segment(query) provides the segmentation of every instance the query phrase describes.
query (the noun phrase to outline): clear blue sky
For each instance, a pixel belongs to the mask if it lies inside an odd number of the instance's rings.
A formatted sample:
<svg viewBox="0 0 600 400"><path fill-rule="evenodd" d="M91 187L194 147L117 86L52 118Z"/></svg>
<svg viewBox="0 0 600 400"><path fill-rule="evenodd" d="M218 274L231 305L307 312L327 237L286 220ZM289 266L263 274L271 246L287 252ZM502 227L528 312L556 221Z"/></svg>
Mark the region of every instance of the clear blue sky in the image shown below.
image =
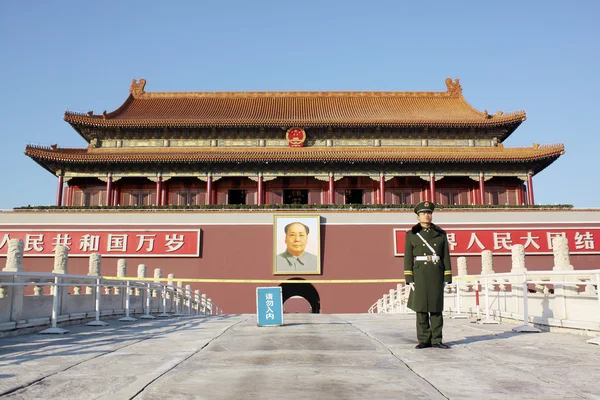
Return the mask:
<svg viewBox="0 0 600 400"><path fill-rule="evenodd" d="M17 206L55 204L57 179L23 154L26 144L57 145L64 147L85 147L86 143L63 119L64 111L113 111L126 100L132 79L147 78L146 91L255 91L308 90L445 91L445 77L460 78L465 98L478 110L527 111L527 119L504 144L511 147L564 143L567 153L533 179L537 204L569 203L579 207L600 207L600 189L597 163L600 159L597 121L600 87L600 1L452 1L199 1L55 1L51 2L4 0L0 2L0 130L2 137L0 161L4 174L0 210Z"/></svg>

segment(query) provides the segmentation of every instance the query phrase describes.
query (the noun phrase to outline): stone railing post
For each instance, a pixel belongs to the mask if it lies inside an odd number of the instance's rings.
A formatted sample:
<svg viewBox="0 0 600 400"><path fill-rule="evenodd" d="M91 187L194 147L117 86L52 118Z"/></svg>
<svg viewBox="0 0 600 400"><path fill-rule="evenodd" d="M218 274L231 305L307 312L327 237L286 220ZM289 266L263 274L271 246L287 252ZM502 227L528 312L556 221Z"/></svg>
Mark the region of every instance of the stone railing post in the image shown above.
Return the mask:
<svg viewBox="0 0 600 400"><path fill-rule="evenodd" d="M10 320L15 322L20 320L23 312L24 296L24 286L8 286L5 288L1 288L2 294L0 298L8 298L10 302ZM23 272L22 263L23 265L24 244L21 239L9 239L6 264L2 271L7 272ZM27 279L24 277L13 276L12 283L23 282Z"/></svg>
<svg viewBox="0 0 600 400"><path fill-rule="evenodd" d="M561 283L556 283L554 286L555 301L556 309L554 315L555 318L560 319L568 319L567 308L568 299L578 295L578 288L576 285L572 285ZM570 257L568 243L568 238L561 236L552 238L552 243L554 258L554 264L553 271L571 271L575 269L570 263ZM551 278L558 282L563 282L575 279L575 277L571 275L555 275Z"/></svg>
<svg viewBox="0 0 600 400"><path fill-rule="evenodd" d="M184 300L183 293L183 281L177 281L176 283L176 287L175 306L176 314L180 314L183 313L183 306L182 304Z"/></svg>
<svg viewBox="0 0 600 400"><path fill-rule="evenodd" d="M101 255L98 253L91 253L89 259L88 276L97 276L101 275ZM93 294L93 290L94 290L93 286L86 286L85 293L89 295Z"/></svg>
<svg viewBox="0 0 600 400"><path fill-rule="evenodd" d="M68 274L68 247L60 245L55 248L54 267L52 273L59 274Z"/></svg>
<svg viewBox="0 0 600 400"><path fill-rule="evenodd" d="M204 314L208 313L207 312L207 298L206 294L202 294L201 296L202 302L201 300L202 312Z"/></svg>
<svg viewBox="0 0 600 400"><path fill-rule="evenodd" d="M512 264L511 273L520 274L511 278L511 289L515 307L514 311L516 314L523 312L523 285L524 275L527 271L525 260L525 255L524 246L520 244L512 245L511 252L511 258Z"/></svg>
<svg viewBox="0 0 600 400"><path fill-rule="evenodd" d="M468 265L467 258L463 256L457 258L457 273L458 277L464 276L468 276ZM459 287L461 292L468 292L469 288L468 287L468 282L458 279L455 282L457 290Z"/></svg>
<svg viewBox="0 0 600 400"><path fill-rule="evenodd" d="M68 274L68 248L62 245L58 245L55 250L54 267L52 273L59 274ZM69 293L68 292L68 286L59 286L56 288L52 285L52 294L54 294L53 290L58 290L58 297L59 301L58 308L58 315L62 315L63 304L65 304L68 300ZM64 279L59 279L59 282L64 284L67 283Z"/></svg>
<svg viewBox="0 0 600 400"><path fill-rule="evenodd" d="M187 284L189 285L185 285L185 296L187 299L187 313L188 315L191 314L192 304L193 297L193 293L191 289L191 285Z"/></svg>
<svg viewBox="0 0 600 400"><path fill-rule="evenodd" d="M493 255L491 250L483 250L481 254L482 264L482 270L481 275L490 275L495 273L494 268ZM494 284L488 284L488 288L490 291L495 290ZM491 278L488 278L488 282L492 280Z"/></svg>
<svg viewBox="0 0 600 400"><path fill-rule="evenodd" d="M6 264L2 271L9 272L23 272L23 266L22 268L24 249L24 242L20 239L10 239L8 245L8 250L6 258Z"/></svg>
<svg viewBox="0 0 600 400"><path fill-rule="evenodd" d="M199 289L196 289L194 292L194 299L196 307L196 315L198 315L200 311L201 305L201 294Z"/></svg>
<svg viewBox="0 0 600 400"><path fill-rule="evenodd" d="M146 269L147 269L145 264L140 264L138 265L137 276L139 278L146 278ZM141 293L141 289L138 287L136 287L135 291L135 295L139 297ZM143 300L142 303L143 305Z"/></svg>
<svg viewBox="0 0 600 400"><path fill-rule="evenodd" d="M122 278L126 278L127 276L127 260L125 259L118 259L117 264L117 277ZM116 287L114 293L118 295L118 294L122 294L120 288ZM126 282L124 281L119 281L119 284L123 284Z"/></svg>
<svg viewBox="0 0 600 400"><path fill-rule="evenodd" d="M169 287L173 285L174 278L174 274L170 273L172 274L168 274L167 279L168 290L167 295L167 299L170 299L175 296L173 296L171 291L172 289L173 288ZM171 310L173 307L173 299L171 302Z"/></svg>
<svg viewBox="0 0 600 400"><path fill-rule="evenodd" d="M160 268L155 268L154 271L154 283L158 284L156 285L160 284L160 279L162 276L162 269ZM158 290L156 289L155 289L153 290L152 291L152 297L156 298L158 294Z"/></svg>
<svg viewBox="0 0 600 400"><path fill-rule="evenodd" d="M391 313L395 313L396 311L396 301L395 290L393 289L389 289L389 300L390 308L389 306L390 312Z"/></svg>

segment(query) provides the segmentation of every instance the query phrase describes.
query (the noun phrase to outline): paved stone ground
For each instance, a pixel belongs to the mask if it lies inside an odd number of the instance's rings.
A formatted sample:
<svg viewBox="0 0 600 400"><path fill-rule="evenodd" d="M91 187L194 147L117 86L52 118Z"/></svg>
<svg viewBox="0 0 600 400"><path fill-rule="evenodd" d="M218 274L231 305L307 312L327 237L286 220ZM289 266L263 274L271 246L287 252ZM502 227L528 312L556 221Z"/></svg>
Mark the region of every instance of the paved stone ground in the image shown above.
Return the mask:
<svg viewBox="0 0 600 400"><path fill-rule="evenodd" d="M258 328L255 315L185 317L129 323L110 322L108 327L69 326L70 334L54 336L35 334L0 339L0 397L10 399L306 399L515 399L600 399L600 346L587 344L584 336L553 333L512 333L512 325L477 325L465 320L445 319L445 342L452 345L451 349L415 349L414 315L345 314L341 315L285 314L285 326Z"/></svg>

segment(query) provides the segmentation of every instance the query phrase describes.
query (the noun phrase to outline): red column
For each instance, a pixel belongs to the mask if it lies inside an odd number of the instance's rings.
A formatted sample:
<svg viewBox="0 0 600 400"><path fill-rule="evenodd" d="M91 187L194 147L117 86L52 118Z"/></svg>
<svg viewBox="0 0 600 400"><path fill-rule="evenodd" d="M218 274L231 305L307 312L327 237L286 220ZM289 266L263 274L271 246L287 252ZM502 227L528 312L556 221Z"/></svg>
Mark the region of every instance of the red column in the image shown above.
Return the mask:
<svg viewBox="0 0 600 400"><path fill-rule="evenodd" d="M335 204L335 184L333 175L330 175L329 178L329 187L328 191L329 199L329 204Z"/></svg>
<svg viewBox="0 0 600 400"><path fill-rule="evenodd" d="M528 205L534 205L534 196L532 180L532 175L530 172L527 176L527 195Z"/></svg>
<svg viewBox="0 0 600 400"><path fill-rule="evenodd" d="M67 185L65 189L64 205L66 206L70 206L71 199L72 193L72 189L71 187Z"/></svg>
<svg viewBox="0 0 600 400"><path fill-rule="evenodd" d="M206 193L206 204L208 205L212 204L212 176L209 175L207 178Z"/></svg>
<svg viewBox="0 0 600 400"><path fill-rule="evenodd" d="M380 177L379 188L380 196L380 203L378 204L385 204L385 182L384 177L382 174Z"/></svg>
<svg viewBox="0 0 600 400"><path fill-rule="evenodd" d="M58 178L57 190L56 201L56 205L58 206L62 206L63 189L63 185L64 179L62 175L61 174Z"/></svg>
<svg viewBox="0 0 600 400"><path fill-rule="evenodd" d="M105 205L108 206L112 205L112 177L109 176L107 180L106 194L106 198Z"/></svg>
<svg viewBox="0 0 600 400"><path fill-rule="evenodd" d="M257 188L258 193L257 203L258 205L262 205L263 203L263 181L263 177L261 173L258 178L258 190Z"/></svg>
<svg viewBox="0 0 600 400"><path fill-rule="evenodd" d="M522 205L524 200L523 199L523 183L521 183L517 188L517 203L518 205Z"/></svg>
<svg viewBox="0 0 600 400"><path fill-rule="evenodd" d="M114 206L118 206L120 201L119 200L120 189L118 184L115 183L113 188L112 205Z"/></svg>
<svg viewBox="0 0 600 400"><path fill-rule="evenodd" d="M435 178L433 173L431 173L430 176L430 198L429 200L434 203L438 203L436 201L435 182Z"/></svg>
<svg viewBox="0 0 600 400"><path fill-rule="evenodd" d="M157 179L156 186L156 205L158 206L162 205L161 200L162 200L161 196L162 188L162 177L159 176Z"/></svg>
<svg viewBox="0 0 600 400"><path fill-rule="evenodd" d="M480 204L485 204L485 200L484 181L484 177L483 173L480 173L479 180L479 190Z"/></svg>
<svg viewBox="0 0 600 400"><path fill-rule="evenodd" d="M161 205L167 205L167 184L164 182L163 182L161 194Z"/></svg>

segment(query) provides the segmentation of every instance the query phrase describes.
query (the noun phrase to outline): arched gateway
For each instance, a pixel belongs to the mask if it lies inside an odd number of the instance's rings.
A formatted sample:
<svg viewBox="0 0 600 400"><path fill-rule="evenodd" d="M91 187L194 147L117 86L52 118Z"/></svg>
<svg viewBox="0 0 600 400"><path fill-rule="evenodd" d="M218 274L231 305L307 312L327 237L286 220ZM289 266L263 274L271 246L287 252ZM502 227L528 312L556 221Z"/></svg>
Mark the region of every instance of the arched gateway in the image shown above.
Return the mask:
<svg viewBox="0 0 600 400"><path fill-rule="evenodd" d="M320 298L319 294L313 285L308 283L293 283L294 280L304 280L301 278L291 278L289 283L283 283L279 285L282 287L282 300L284 304L288 299L294 296L299 296L307 300L310 305L312 313L320 313Z"/></svg>

